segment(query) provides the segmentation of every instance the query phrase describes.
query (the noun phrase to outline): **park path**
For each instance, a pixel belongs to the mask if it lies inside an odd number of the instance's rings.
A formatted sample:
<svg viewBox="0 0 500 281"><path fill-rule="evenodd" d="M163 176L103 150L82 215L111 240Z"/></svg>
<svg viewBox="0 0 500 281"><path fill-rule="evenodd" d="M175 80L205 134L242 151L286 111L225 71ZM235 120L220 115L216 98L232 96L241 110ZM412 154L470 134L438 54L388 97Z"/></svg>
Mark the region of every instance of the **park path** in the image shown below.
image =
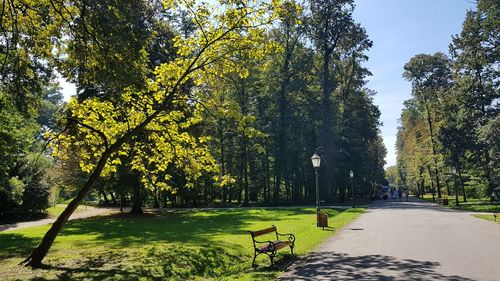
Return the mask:
<svg viewBox="0 0 500 281"><path fill-rule="evenodd" d="M410 202L377 202L369 206L367 212L335 236L326 241L319 249L293 266L278 279L280 280L500 280L500 225L484 220L472 217L470 213L441 208L434 204L411 199Z"/></svg>
<svg viewBox="0 0 500 281"><path fill-rule="evenodd" d="M73 213L69 219L70 220L81 219L98 216L102 216L111 214L119 212L119 209L115 208L89 208L87 209L82 209L77 212ZM39 226L43 225L52 224L57 218L47 218L38 220L22 222L0 225L0 231L11 230L15 230L35 226Z"/></svg>

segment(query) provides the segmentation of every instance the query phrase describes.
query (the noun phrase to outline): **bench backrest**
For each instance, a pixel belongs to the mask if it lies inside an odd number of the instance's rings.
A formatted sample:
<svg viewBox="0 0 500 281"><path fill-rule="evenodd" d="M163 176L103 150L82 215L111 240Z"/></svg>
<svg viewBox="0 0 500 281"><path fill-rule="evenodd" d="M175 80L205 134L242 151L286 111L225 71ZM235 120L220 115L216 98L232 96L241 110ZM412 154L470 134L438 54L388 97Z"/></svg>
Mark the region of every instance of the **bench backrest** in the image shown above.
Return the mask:
<svg viewBox="0 0 500 281"><path fill-rule="evenodd" d="M256 237L273 232L277 232L275 231L277 230L275 226L272 226L272 227L256 231L250 231L252 237Z"/></svg>

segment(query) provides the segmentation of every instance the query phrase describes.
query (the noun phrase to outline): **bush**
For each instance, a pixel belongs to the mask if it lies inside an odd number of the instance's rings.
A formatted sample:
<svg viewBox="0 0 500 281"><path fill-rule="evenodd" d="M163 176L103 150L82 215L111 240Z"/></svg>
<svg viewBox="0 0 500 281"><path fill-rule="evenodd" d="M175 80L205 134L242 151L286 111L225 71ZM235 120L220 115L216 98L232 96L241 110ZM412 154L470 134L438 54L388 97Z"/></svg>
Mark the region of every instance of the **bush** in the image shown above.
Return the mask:
<svg viewBox="0 0 500 281"><path fill-rule="evenodd" d="M41 165L29 165L29 161L22 159L12 172L17 175L5 181L0 186L0 219L17 219L21 217L31 217L45 212L49 205L50 188L44 183L43 179L45 168Z"/></svg>
<svg viewBox="0 0 500 281"><path fill-rule="evenodd" d="M41 171L37 171L33 176L30 182L26 186L23 193L22 198L22 204L21 208L23 212L31 215L36 214L43 213L49 206L49 202L50 190L48 186L44 185L41 181Z"/></svg>

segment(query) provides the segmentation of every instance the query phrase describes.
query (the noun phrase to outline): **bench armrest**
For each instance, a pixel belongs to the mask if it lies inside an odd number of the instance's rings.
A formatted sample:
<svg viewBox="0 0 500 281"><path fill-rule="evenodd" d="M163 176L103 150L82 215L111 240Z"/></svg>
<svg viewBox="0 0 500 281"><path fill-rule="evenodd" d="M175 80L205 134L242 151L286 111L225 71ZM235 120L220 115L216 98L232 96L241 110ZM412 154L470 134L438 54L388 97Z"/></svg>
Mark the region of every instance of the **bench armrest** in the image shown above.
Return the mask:
<svg viewBox="0 0 500 281"><path fill-rule="evenodd" d="M278 239L280 235L281 236L287 236L288 241L290 241L293 245L295 241L295 237L294 234L288 233L290 234L281 234L277 232L276 233Z"/></svg>

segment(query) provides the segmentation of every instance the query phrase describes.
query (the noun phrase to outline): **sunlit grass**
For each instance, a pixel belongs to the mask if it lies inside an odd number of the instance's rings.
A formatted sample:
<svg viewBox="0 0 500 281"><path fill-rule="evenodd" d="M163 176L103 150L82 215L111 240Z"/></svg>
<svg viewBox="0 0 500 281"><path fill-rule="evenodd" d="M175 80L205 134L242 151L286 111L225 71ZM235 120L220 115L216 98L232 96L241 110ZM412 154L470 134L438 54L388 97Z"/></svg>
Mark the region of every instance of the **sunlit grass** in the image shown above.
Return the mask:
<svg viewBox="0 0 500 281"><path fill-rule="evenodd" d="M45 211L47 211L47 215L49 218L53 218L56 217L63 212L64 209L66 208L67 204L57 204L55 205L50 207ZM89 206L82 205L78 206L76 211L75 212L75 213L80 211L92 208L94 208L90 206Z"/></svg>
<svg viewBox="0 0 500 281"><path fill-rule="evenodd" d="M486 199L467 198L467 202L463 202L463 197L459 195L459 206L457 207L455 203L456 201L454 195L453 197L449 196L448 199L448 206L444 206L447 207L462 210L477 212L496 212L496 213L500 212L500 203L493 203L488 200L490 199ZM424 200L432 202L432 194L424 194ZM436 202L438 200L436 195Z"/></svg>
<svg viewBox="0 0 500 281"><path fill-rule="evenodd" d="M251 266L253 252L251 238L247 231L265 228L275 225L280 232L296 234L296 254L303 255L314 249L323 241L362 213L364 209L354 209L345 211L333 210L325 210L330 216L329 223L333 230L322 230L315 227L315 210L311 208L287 208L285 209L246 209L172 212L159 215L151 214L143 216L119 215L109 217L70 221L55 243L44 262L49 266L45 269L31 270L17 265L44 234L48 226L35 227L0 233L0 275L5 279L27 280L32 278L78 280L84 279L99 280L143 280L175 280L198 279L227 280L267 280L275 278L280 272L279 268L268 270L269 261L265 256L258 258L257 262L260 266L255 270ZM276 261L290 260L289 249L283 249Z"/></svg>
<svg viewBox="0 0 500 281"><path fill-rule="evenodd" d="M495 217L491 214L492 215L488 214L475 214L474 217L475 217L486 220L490 221L495 222ZM497 217L496 219L496 223L500 224L500 217Z"/></svg>

